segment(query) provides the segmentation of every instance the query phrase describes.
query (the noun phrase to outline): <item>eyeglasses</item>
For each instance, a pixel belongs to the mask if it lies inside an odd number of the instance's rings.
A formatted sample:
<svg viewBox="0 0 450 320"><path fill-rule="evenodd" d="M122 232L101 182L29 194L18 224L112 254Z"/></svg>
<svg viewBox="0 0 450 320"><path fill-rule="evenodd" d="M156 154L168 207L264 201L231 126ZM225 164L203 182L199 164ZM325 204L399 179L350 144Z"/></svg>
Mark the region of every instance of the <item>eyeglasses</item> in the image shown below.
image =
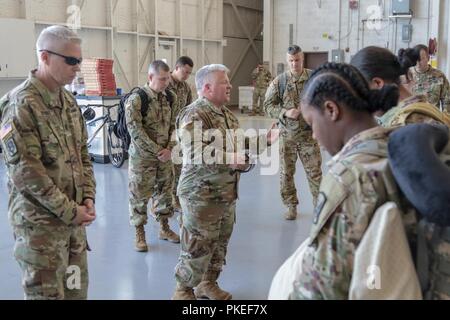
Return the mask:
<svg viewBox="0 0 450 320"><path fill-rule="evenodd" d="M82 58L80 59L73 57L66 56L52 51L43 49L38 51L42 52L44 51L57 56L64 58L66 64L72 66L74 66L82 63Z"/></svg>

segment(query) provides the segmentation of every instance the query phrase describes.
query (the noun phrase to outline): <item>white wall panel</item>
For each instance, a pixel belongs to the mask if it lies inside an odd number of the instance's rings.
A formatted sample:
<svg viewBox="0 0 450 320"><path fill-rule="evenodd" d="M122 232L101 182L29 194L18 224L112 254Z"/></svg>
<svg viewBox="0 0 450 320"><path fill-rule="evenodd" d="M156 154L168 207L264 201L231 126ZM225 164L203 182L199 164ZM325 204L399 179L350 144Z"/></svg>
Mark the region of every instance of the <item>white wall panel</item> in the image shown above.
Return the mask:
<svg viewBox="0 0 450 320"><path fill-rule="evenodd" d="M143 84L147 81L148 69L149 64L154 60L154 51L155 41L153 38L147 37L141 37L140 40L140 52L139 75L139 79L138 83Z"/></svg>
<svg viewBox="0 0 450 320"><path fill-rule="evenodd" d="M116 24L117 30L124 31L132 31L137 32L136 28L137 12L136 5L139 4L135 1L118 1L117 6L114 13L114 17Z"/></svg>
<svg viewBox="0 0 450 320"><path fill-rule="evenodd" d="M178 12L179 0L157 0L158 10L159 13L157 18L158 20L158 32L164 32L170 35L174 36L178 36L180 32L179 29L179 17Z"/></svg>
<svg viewBox="0 0 450 320"><path fill-rule="evenodd" d="M22 14L21 5L20 1L14 0L2 0L1 2L0 0L1 10L1 16L4 18L22 18Z"/></svg>
<svg viewBox="0 0 450 320"><path fill-rule="evenodd" d="M157 0L141 0L138 7L140 15L139 13L138 29L140 33L149 34L155 34L155 17L153 13L155 12L155 1Z"/></svg>
<svg viewBox="0 0 450 320"><path fill-rule="evenodd" d="M204 28L205 32L205 39L221 39L222 35L223 25L223 10L220 2L213 0L204 0L205 4L204 12L205 24Z"/></svg>
<svg viewBox="0 0 450 320"><path fill-rule="evenodd" d="M115 52L117 56L115 59L115 68L116 80L125 90L129 90L128 83L131 88L132 87L138 84L137 74L136 55L137 57L136 46L136 38L137 37L125 34L121 34L116 36L116 48ZM118 65L122 66L123 70Z"/></svg>
<svg viewBox="0 0 450 320"><path fill-rule="evenodd" d="M29 5L29 10L27 14L28 19L39 21L64 22L66 22L68 4L71 5L67 1L55 0L27 0Z"/></svg>
<svg viewBox="0 0 450 320"><path fill-rule="evenodd" d="M146 81L146 75L149 63L155 58L155 40L162 38L156 32L156 28L176 38L167 40L177 41L176 50L176 56L184 54L192 56L197 68L205 63L207 56L211 62L223 62L221 41L223 37L223 0L118 0L113 13L114 0L0 0L0 18L12 18L27 19L36 22L36 36L47 26L51 23L67 24L70 17L67 10L70 5L84 5L81 9L81 23L82 29L77 31L83 39L83 56L87 58L92 57L115 58L114 51L119 60L115 62L115 70L117 86L127 90ZM0 83L0 96L11 86L11 81L4 84ZM206 22L202 20L202 13L210 15ZM214 43L205 40L216 39ZM144 54L149 50L149 55Z"/></svg>
<svg viewBox="0 0 450 320"><path fill-rule="evenodd" d="M393 51L420 43L428 44L428 38L437 36L437 26L440 20L448 19L449 10L435 10L441 1L448 8L448 0L412 1L413 19L389 19L391 0L360 0L360 9L351 11L347 0L325 0L317 1L295 0L274 0L273 5L273 23L271 31L273 32L273 42L265 45L270 48L273 59L273 71L278 63L285 63L285 53L289 43L289 25L292 24L294 28L294 42L300 45L304 51L328 51L339 48L349 50L346 54L346 61L350 60L351 56L364 46L375 45L389 48ZM382 5L382 21L379 29L373 29L369 30L366 21L372 15L368 12L369 6ZM413 27L412 41L409 43L401 41L402 25L411 23ZM446 35L441 33L439 41L445 41ZM440 61L445 60L445 55L441 49ZM265 19L270 19L269 14ZM341 10L338 4L341 3Z"/></svg>
<svg viewBox="0 0 450 320"><path fill-rule="evenodd" d="M201 29L202 31L201 24L202 19L201 2L203 0L183 0L182 13L182 17L183 35L184 37L199 38L201 37Z"/></svg>
<svg viewBox="0 0 450 320"><path fill-rule="evenodd" d="M106 26L110 26L110 14L108 9L109 0L98 0L92 1L85 0L84 5L81 12L81 21L82 25L95 26L100 26L98 27ZM74 2L81 6L82 1L78 0ZM118 6L123 2L125 1L119 1Z"/></svg>

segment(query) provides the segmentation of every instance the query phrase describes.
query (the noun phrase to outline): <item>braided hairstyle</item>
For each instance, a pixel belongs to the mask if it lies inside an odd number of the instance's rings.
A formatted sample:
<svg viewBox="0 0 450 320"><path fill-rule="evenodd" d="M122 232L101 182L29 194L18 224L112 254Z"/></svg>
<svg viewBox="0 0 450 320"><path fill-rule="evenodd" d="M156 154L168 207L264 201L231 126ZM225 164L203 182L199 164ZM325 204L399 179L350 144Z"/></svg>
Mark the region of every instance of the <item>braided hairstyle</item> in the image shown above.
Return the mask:
<svg viewBox="0 0 450 320"><path fill-rule="evenodd" d="M326 100L331 100L339 105L343 104L354 111L372 113L379 111L385 112L397 104L399 96L399 91L397 85L386 85L380 90L371 90L367 82L362 75L354 66L343 63L326 63L314 71L309 79L303 92L302 103L306 105L310 105L321 109Z"/></svg>
<svg viewBox="0 0 450 320"><path fill-rule="evenodd" d="M369 82L376 77L380 78L386 81L400 85L401 82L400 77L403 75L408 75L408 71L410 67L415 66L420 57L420 50L418 55L415 49L400 49L397 57L389 50L384 48L373 46L369 46L359 51L351 60L350 64L357 68Z"/></svg>

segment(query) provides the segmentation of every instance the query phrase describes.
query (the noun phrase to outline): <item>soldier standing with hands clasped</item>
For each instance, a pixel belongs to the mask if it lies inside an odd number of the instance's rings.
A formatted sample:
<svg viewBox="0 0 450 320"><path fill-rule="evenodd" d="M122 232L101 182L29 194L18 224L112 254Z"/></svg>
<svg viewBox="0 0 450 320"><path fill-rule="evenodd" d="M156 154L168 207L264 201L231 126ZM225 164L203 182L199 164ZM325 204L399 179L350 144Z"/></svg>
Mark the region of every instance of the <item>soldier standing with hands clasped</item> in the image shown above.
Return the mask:
<svg viewBox="0 0 450 320"><path fill-rule="evenodd" d="M22 270L22 283L26 299L86 299L88 290L87 243L85 226L90 225L95 219L95 181L91 162L86 143L87 139L86 127L79 108L73 95L64 89L64 85L70 84L79 70L82 59L81 40L74 32L63 26L52 26L43 30L36 43L39 65L38 69L31 72L27 80L7 94L0 102L1 114L0 137L8 173L9 203L9 217L15 236L14 255ZM79 286L69 286L71 273L80 277Z"/></svg>
<svg viewBox="0 0 450 320"><path fill-rule="evenodd" d="M280 75L271 83L267 92L264 104L265 110L267 115L278 120L278 124L281 131L280 136L280 156L281 164L280 183L281 195L283 203L289 209L285 214L285 219L290 220L295 220L297 216L298 197L294 179L296 168L297 159L300 158L305 169L311 193L315 204L317 198L321 179L322 178L321 165L322 160L319 147L316 141L313 139L311 127L306 123L301 114L300 107L300 98L304 87L311 74L311 70L304 68L304 55L300 47L294 45L288 48L287 56L287 60L289 64L290 70Z"/></svg>

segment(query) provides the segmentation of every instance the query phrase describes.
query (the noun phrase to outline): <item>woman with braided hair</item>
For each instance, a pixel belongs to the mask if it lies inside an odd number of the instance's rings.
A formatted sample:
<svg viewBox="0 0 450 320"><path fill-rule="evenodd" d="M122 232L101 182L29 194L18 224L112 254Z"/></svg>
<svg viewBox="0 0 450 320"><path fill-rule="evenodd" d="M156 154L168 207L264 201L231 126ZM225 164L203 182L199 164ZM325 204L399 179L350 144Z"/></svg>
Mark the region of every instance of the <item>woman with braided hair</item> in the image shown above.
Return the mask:
<svg viewBox="0 0 450 320"><path fill-rule="evenodd" d="M411 90L415 84L409 71L416 63L420 58L418 51L413 49L400 49L397 56L387 49L373 46L369 46L359 51L352 59L350 64L356 67L364 76L372 89L380 89L387 85L397 85L399 88L399 100L392 107L389 111L377 113L379 123L384 127L401 126L414 123L445 123L447 116L443 114L433 105L428 102L426 95L412 95Z"/></svg>
<svg viewBox="0 0 450 320"><path fill-rule="evenodd" d="M313 136L333 157L329 164L330 170L322 182L309 239L304 245L300 270L294 281L293 292L291 287L290 299L348 299L356 296L351 291L351 287L365 285L364 281L355 284L354 270L358 267L355 261L357 250L377 210L391 200L398 208L402 208L401 196L388 164L387 153L387 144L390 133L394 130L379 127L372 113L389 110L399 99L399 88L395 85L386 84L379 90L372 90L360 72L353 65L329 63L318 68L312 75L305 88L301 104L302 115L313 130ZM398 278L394 281L385 281L391 274L383 273L382 278L383 289L373 291L387 297L398 297L394 292L412 292L407 287L417 283L410 278L402 280ZM370 294L364 287L362 297L378 298ZM394 276L401 277L406 270L402 264L401 273ZM408 254L410 263L409 270L415 270ZM401 218L397 220L399 227L403 229Z"/></svg>

